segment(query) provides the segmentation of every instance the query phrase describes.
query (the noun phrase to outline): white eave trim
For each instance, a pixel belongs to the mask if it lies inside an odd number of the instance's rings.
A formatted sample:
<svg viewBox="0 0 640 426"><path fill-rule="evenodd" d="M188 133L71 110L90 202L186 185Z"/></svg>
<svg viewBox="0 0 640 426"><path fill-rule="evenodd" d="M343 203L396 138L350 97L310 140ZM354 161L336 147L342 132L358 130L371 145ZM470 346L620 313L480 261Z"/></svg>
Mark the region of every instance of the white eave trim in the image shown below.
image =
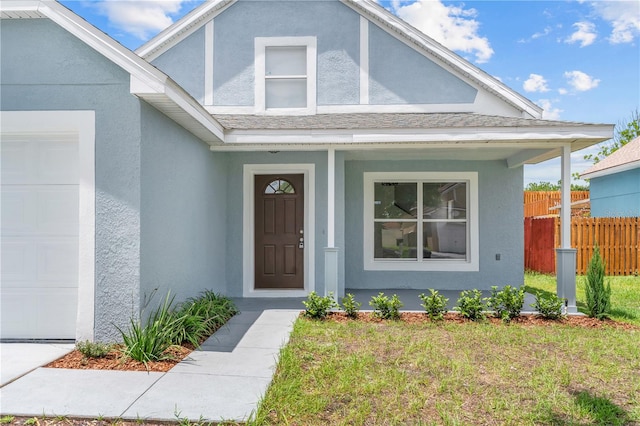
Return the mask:
<svg viewBox="0 0 640 426"><path fill-rule="evenodd" d="M553 143L563 144L570 143L582 146L584 144L591 145L611 138L610 126L590 126L589 132L573 127L555 127L549 128L539 127L528 129L519 128L517 132L510 128L492 128L420 129L374 129L366 131L332 130L227 130L224 138L226 145L239 144L283 144L316 143L321 144L394 143L428 142L441 144L458 143L480 143L486 145L490 143L514 143L520 146L533 143L540 147L547 147Z"/></svg>
<svg viewBox="0 0 640 426"><path fill-rule="evenodd" d="M483 87L497 95L518 109L534 118L542 118L543 109L528 99L513 90L429 37L375 3L369 0L340 0L345 4L355 10L365 14L387 27L454 68L469 78L477 82Z"/></svg>
<svg viewBox="0 0 640 426"><path fill-rule="evenodd" d="M640 167L640 160L635 161L615 166L592 172L585 173L580 176L583 179L591 179L632 170Z"/></svg>
<svg viewBox="0 0 640 426"><path fill-rule="evenodd" d="M169 49L199 29L238 0L215 0L206 2L190 12L184 17L167 28L139 48L135 50L136 54L149 61L153 61Z"/></svg>

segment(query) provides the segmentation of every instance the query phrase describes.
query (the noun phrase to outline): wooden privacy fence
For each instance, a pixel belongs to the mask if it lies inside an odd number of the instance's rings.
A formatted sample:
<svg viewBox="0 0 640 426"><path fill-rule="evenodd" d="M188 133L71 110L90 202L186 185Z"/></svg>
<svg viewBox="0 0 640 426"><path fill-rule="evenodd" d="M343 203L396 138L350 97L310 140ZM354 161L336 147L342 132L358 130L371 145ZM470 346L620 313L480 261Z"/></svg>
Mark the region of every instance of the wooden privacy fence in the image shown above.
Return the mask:
<svg viewBox="0 0 640 426"><path fill-rule="evenodd" d="M606 263L606 275L632 275L640 272L640 218L636 217L628 218L582 218L576 217L571 220L571 246L577 250L576 267L576 274L585 274L596 243L600 248L601 254ZM552 217L547 218L525 218L525 269L546 273L555 273L556 263L555 248L560 246L560 219Z"/></svg>
<svg viewBox="0 0 640 426"><path fill-rule="evenodd" d="M561 195L560 191L524 191L524 217L538 217L559 214L559 209L552 210L552 208L561 204ZM581 200L585 200L589 199L589 191L571 191L571 202L574 203ZM580 215L583 209L581 208L572 208L572 214Z"/></svg>

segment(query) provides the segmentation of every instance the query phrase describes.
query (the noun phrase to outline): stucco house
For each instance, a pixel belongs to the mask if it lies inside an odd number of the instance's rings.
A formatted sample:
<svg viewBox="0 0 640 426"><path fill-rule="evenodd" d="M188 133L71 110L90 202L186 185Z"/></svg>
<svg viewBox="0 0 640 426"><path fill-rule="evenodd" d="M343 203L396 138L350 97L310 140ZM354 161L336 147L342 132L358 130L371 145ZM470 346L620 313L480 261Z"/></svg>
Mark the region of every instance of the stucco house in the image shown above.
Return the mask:
<svg viewBox="0 0 640 426"><path fill-rule="evenodd" d="M583 172L581 177L590 180L591 217L640 217L640 137L637 137L613 153Z"/></svg>
<svg viewBox="0 0 640 426"><path fill-rule="evenodd" d="M543 120L540 107L369 0L316 1L218 0L206 2L133 53L53 0L3 0L0 6L2 181L2 338L117 339L114 324L122 326L139 314L152 294L174 293L180 300L210 289L234 297L301 297L310 292L344 294L345 289L481 289L523 282L523 165L562 156L564 182L570 182L569 153L610 138L614 126ZM566 244L559 259L563 289L575 292L575 253Z"/></svg>

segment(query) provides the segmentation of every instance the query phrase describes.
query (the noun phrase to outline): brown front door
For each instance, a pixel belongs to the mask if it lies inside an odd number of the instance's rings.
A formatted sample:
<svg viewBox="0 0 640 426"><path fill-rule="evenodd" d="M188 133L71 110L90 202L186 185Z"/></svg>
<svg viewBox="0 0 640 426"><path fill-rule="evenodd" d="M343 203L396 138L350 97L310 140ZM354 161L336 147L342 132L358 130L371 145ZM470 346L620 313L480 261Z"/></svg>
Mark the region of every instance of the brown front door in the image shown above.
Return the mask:
<svg viewBox="0 0 640 426"><path fill-rule="evenodd" d="M255 175L255 289L304 289L304 174L288 174L286 175Z"/></svg>

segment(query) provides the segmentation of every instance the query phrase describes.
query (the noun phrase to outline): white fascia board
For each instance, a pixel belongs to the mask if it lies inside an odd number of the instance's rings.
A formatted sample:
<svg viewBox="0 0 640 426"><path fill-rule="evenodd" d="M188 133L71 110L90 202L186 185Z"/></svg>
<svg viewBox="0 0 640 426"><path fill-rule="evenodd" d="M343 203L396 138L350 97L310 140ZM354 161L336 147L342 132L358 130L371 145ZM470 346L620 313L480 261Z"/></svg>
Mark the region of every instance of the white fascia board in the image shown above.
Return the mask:
<svg viewBox="0 0 640 426"><path fill-rule="evenodd" d="M520 128L518 132L512 129L496 128L433 129L376 129L365 131L327 130L231 130L226 132L225 143L244 143L259 144L282 143L393 143L420 142L444 143L479 142L483 144L513 142L520 145L533 143L542 147L547 147L552 144L580 143L580 146L594 144L611 138L611 130L609 126L590 126L588 130L582 130L571 127L534 128L528 129Z"/></svg>
<svg viewBox="0 0 640 426"><path fill-rule="evenodd" d="M394 31L444 62L449 64L463 74L499 96L516 107L534 118L541 118L543 109L531 101L510 88L434 40L370 0L340 0L357 11L366 13L370 17L384 24Z"/></svg>
<svg viewBox="0 0 640 426"><path fill-rule="evenodd" d="M178 110L191 117L200 125L204 127L220 141L224 141L224 129L204 108L191 97L185 93L183 89L171 80L160 86L156 85L150 86L135 76L131 74L130 83L130 94L144 99L153 106L155 103L154 95L163 95L165 99L171 102Z"/></svg>
<svg viewBox="0 0 640 426"><path fill-rule="evenodd" d="M582 174L580 177L583 179L591 179L632 170L640 167L640 160L639 160L612 167L589 173Z"/></svg>
<svg viewBox="0 0 640 426"><path fill-rule="evenodd" d="M225 10L238 0L216 0L214 1L206 1L200 6L190 12L184 17L162 31L157 35L139 48L135 50L136 54L149 61L153 61L169 49L199 29L209 21Z"/></svg>

